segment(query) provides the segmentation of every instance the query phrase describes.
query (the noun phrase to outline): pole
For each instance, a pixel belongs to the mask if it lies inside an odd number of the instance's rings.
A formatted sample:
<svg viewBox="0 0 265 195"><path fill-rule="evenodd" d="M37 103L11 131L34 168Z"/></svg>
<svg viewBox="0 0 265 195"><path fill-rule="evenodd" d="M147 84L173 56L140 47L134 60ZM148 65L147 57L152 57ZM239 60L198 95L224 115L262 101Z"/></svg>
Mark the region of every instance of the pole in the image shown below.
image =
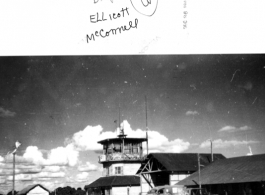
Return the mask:
<svg viewBox="0 0 265 195"><path fill-rule="evenodd" d="M199 182L199 188L201 188L201 184L200 171L200 155L198 152L198 168Z"/></svg>
<svg viewBox="0 0 265 195"><path fill-rule="evenodd" d="M13 184L12 195L15 195L15 151L13 154Z"/></svg>
<svg viewBox="0 0 265 195"><path fill-rule="evenodd" d="M148 149L148 124L147 120L148 122L147 117L147 98L145 95L145 102L146 116L146 136L147 142L146 140L147 152L147 156L149 152Z"/></svg>
<svg viewBox="0 0 265 195"><path fill-rule="evenodd" d="M210 140L211 144L211 162L213 162L213 147L212 140Z"/></svg>

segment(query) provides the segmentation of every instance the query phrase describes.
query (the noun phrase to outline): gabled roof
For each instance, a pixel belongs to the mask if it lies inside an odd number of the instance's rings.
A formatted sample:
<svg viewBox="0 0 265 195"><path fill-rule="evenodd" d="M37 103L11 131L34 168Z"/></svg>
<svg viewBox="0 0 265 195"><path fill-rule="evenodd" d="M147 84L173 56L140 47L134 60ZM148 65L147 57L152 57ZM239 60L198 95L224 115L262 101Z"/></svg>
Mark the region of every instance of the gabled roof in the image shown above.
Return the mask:
<svg viewBox="0 0 265 195"><path fill-rule="evenodd" d="M200 171L200 178L201 184L207 185L208 184L236 183L255 182L265 181L265 154L256 155L239 157L238 157L219 160L209 165ZM188 185L195 185L193 180L199 183L199 176L197 172L184 179L177 184Z"/></svg>
<svg viewBox="0 0 265 195"><path fill-rule="evenodd" d="M17 195L25 195L26 194L33 189L38 186L42 188L46 191L50 193L50 191L41 185L40 184L36 184L34 185L30 185L23 189L18 192Z"/></svg>
<svg viewBox="0 0 265 195"><path fill-rule="evenodd" d="M128 175L124 176L114 176L102 177L98 179L90 184L85 186L85 189L90 188L108 187L128 186L140 186L140 177L137 176L133 176Z"/></svg>
<svg viewBox="0 0 265 195"><path fill-rule="evenodd" d="M163 171L189 171L193 172L198 170L198 154L196 153L151 153L147 156L147 160L155 160L159 162L163 167ZM207 154L203 153L205 154L200 154L200 161L201 165L205 166L211 163L211 154ZM213 154L214 161L217 160L221 159L225 159L225 157L221 154ZM145 163L141 165L140 169L137 172L138 175L144 169L146 161Z"/></svg>

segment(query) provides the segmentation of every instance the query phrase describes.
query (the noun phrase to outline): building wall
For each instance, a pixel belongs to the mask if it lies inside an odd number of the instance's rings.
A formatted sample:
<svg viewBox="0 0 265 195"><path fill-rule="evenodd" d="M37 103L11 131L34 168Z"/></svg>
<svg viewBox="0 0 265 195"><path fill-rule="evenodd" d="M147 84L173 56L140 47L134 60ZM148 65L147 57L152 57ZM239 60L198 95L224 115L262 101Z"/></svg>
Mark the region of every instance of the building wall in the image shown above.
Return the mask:
<svg viewBox="0 0 265 195"><path fill-rule="evenodd" d="M36 187L27 193L27 195L49 195L49 192L45 190L39 186Z"/></svg>
<svg viewBox="0 0 265 195"><path fill-rule="evenodd" d="M140 185L141 189L142 195L148 194L147 193L151 188L144 178L142 177L144 176L140 176L140 180L141 182L140 183L141 187Z"/></svg>
<svg viewBox="0 0 265 195"><path fill-rule="evenodd" d="M106 165L103 170L102 176L108 176L117 175L115 172L115 167L121 167L122 170L120 174L117 174L120 175L135 175L138 170L140 167L140 163L113 163L115 164Z"/></svg>
<svg viewBox="0 0 265 195"><path fill-rule="evenodd" d="M170 177L170 185L174 185L178 183L180 181L184 179L190 175L191 174L178 173L176 174L171 174Z"/></svg>
<svg viewBox="0 0 265 195"><path fill-rule="evenodd" d="M158 173L152 175L151 185L155 186L166 185L174 185L181 180L182 180L190 175L190 174L185 173L181 172L181 173L170 174L170 175L166 173L162 174L161 173L159 177L158 174ZM143 177L144 176L140 176L141 181L141 185L142 195L146 195L147 193L151 188L149 184L147 182Z"/></svg>
<svg viewBox="0 0 265 195"><path fill-rule="evenodd" d="M140 188L139 186L137 187L131 186L133 187L113 187L112 190L111 195L139 195L141 191L140 192Z"/></svg>
<svg viewBox="0 0 265 195"><path fill-rule="evenodd" d="M141 166L140 163L138 164L124 164L124 174L127 175L135 175L138 170L140 167Z"/></svg>

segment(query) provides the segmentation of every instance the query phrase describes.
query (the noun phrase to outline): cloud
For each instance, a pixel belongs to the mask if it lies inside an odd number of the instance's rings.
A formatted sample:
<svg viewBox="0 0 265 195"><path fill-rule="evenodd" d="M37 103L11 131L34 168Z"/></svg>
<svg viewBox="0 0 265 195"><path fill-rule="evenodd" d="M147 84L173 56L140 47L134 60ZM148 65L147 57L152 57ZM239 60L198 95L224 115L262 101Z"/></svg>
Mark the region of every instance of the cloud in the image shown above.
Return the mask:
<svg viewBox="0 0 265 195"><path fill-rule="evenodd" d="M247 141L243 140L244 141L232 140L226 140L219 139L212 141L213 145L213 148L226 148L234 146L240 146L242 145L255 144L260 142L251 140ZM203 142L200 146L200 148L209 148L210 146L210 141L207 140Z"/></svg>
<svg viewBox="0 0 265 195"><path fill-rule="evenodd" d="M86 172L97 171L98 169L96 165L92 164L89 162L88 162L84 165L82 165L78 166L78 171L82 172Z"/></svg>
<svg viewBox="0 0 265 195"><path fill-rule="evenodd" d="M5 108L0 107L0 117L13 117L17 114L14 112L12 112L8 110L3 109Z"/></svg>
<svg viewBox="0 0 265 195"><path fill-rule="evenodd" d="M58 172L62 169L61 168L60 166L45 166L42 170L42 171L47 172Z"/></svg>
<svg viewBox="0 0 265 195"><path fill-rule="evenodd" d="M51 165L67 165L74 166L77 164L78 160L79 153L75 148L73 144L70 144L65 147L59 147L51 150L50 154L49 152L47 163Z"/></svg>
<svg viewBox="0 0 265 195"><path fill-rule="evenodd" d="M220 132L226 131L230 132L236 130L236 127L232 126L226 126L217 131Z"/></svg>
<svg viewBox="0 0 265 195"><path fill-rule="evenodd" d="M233 126L226 126L217 131L220 132L227 132L231 133L232 132L236 132L249 130L252 128L248 126L244 126L237 128Z"/></svg>
<svg viewBox="0 0 265 195"><path fill-rule="evenodd" d="M242 131L250 130L252 128L247 126L243 126L238 129Z"/></svg>
<svg viewBox="0 0 265 195"><path fill-rule="evenodd" d="M83 172L81 173L76 175L76 181L81 182L87 181L89 177L89 173L87 172Z"/></svg>
<svg viewBox="0 0 265 195"><path fill-rule="evenodd" d="M28 174L19 174L15 176L15 180L18 181L32 181L32 175ZM8 176L7 179L8 181L12 181L13 180L13 176Z"/></svg>
<svg viewBox="0 0 265 195"><path fill-rule="evenodd" d="M65 147L58 147L56 148L51 150L48 154L48 158L46 159L43 158L43 154L42 153L38 148L37 146L28 146L23 156L25 159L30 160L36 164L43 165L58 165L63 166L65 165L74 166L77 164L78 160L79 153L72 144L69 144Z"/></svg>
<svg viewBox="0 0 265 195"><path fill-rule="evenodd" d="M77 149L81 151L92 150L100 150L102 149L101 145L97 143L100 140L108 138L113 138L117 136L118 135L114 132L109 132L111 131L106 132L102 132L103 130L103 128L99 125L97 126L87 126L84 130L78 131L80 132L75 133L71 139L67 139L67 142L70 143L74 144L74 145Z"/></svg>
<svg viewBox="0 0 265 195"><path fill-rule="evenodd" d="M165 136L156 131L149 130L148 133L148 146L149 152L162 152L160 153L174 152L179 153L188 149L190 145L190 143L185 141L181 139L176 139L171 141ZM121 125L124 129L125 134L129 135L126 137L136 137L145 138L146 136L146 131L141 129L133 130L132 129L129 123L125 120ZM144 143L143 148L146 149L146 144L145 145Z"/></svg>
<svg viewBox="0 0 265 195"><path fill-rule="evenodd" d="M0 184L5 184L6 182L6 177L0 176Z"/></svg>
<svg viewBox="0 0 265 195"><path fill-rule="evenodd" d="M66 139L64 145L47 151L43 151L36 146L28 146L22 156L16 155L16 174L21 176L17 176L17 182L21 181L23 183L27 182L31 184L35 182L45 185L50 189L59 186L54 183L54 179L59 178L61 186L67 182L71 182L66 180L66 174L71 166L69 173L74 170L74 166L79 165L76 167L79 172L76 176L71 178L73 185L77 182L88 182L89 172L101 170L101 168L89 162L80 165L79 156L81 151L102 151L102 145L96 142L109 138L116 138L119 132L119 128L114 131L103 131L103 127L99 126L88 126L82 130L74 133L72 137ZM190 143L184 140L180 139L169 140L166 136L154 130L148 130L149 143L149 152L174 152L178 153L186 150L190 147ZM12 175L12 155L8 155L6 158L0 156L0 177L2 177L2 182L8 181ZM146 138L146 131L139 129L133 130L127 120L124 120L121 125L127 137ZM146 152L146 144L144 143L143 148ZM62 181L64 178L65 182Z"/></svg>
<svg viewBox="0 0 265 195"><path fill-rule="evenodd" d="M32 177L35 178L61 178L65 177L66 173L61 171L61 172L52 173L50 172L42 172L37 174L33 174Z"/></svg>
<svg viewBox="0 0 265 195"><path fill-rule="evenodd" d="M187 111L186 114L188 116L192 116L190 115L195 116L193 115L198 115L200 114L196 111Z"/></svg>
<svg viewBox="0 0 265 195"><path fill-rule="evenodd" d="M103 146L96 142L109 138L113 138L117 137L119 130L118 128L115 133L110 131L103 132L103 127L99 126L88 126L83 130L75 133L71 139L66 139L66 144L73 144L76 149L82 151L92 150L95 151L101 151ZM149 140L148 140L150 152L154 151L157 152L181 152L188 149L190 145L190 143L180 139L176 139L171 141L168 138L156 131L148 130ZM121 124L121 128L124 128L124 133L128 136L126 137L145 138L146 136L146 131L139 129L133 130L127 120L124 120ZM145 148L145 143L142 147Z"/></svg>

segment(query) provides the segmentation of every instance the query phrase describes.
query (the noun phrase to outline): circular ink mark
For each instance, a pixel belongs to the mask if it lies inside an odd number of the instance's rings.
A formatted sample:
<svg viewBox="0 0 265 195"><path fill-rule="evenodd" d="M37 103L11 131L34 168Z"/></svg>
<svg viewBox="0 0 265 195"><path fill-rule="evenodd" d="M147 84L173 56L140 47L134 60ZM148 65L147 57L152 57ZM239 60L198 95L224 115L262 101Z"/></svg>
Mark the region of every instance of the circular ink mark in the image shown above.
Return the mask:
<svg viewBox="0 0 265 195"><path fill-rule="evenodd" d="M130 0L132 5L136 11L143 15L148 16L152 16L156 11L158 3L158 0Z"/></svg>

